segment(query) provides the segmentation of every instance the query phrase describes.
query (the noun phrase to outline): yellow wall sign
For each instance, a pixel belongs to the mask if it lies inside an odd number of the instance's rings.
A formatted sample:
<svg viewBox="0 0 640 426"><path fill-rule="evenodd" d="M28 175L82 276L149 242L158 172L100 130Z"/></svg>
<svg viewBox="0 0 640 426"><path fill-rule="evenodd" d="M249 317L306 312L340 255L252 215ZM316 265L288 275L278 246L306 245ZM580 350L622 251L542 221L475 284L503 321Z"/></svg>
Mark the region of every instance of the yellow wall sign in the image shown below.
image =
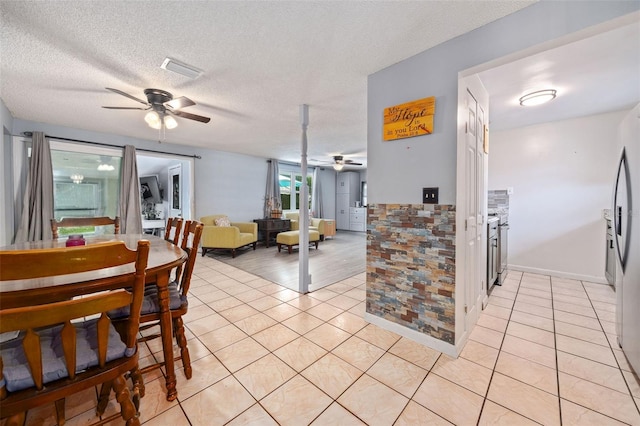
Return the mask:
<svg viewBox="0 0 640 426"><path fill-rule="evenodd" d="M435 97L426 98L386 108L384 109L383 139L386 141L404 138L431 134L433 130L433 119L435 112Z"/></svg>

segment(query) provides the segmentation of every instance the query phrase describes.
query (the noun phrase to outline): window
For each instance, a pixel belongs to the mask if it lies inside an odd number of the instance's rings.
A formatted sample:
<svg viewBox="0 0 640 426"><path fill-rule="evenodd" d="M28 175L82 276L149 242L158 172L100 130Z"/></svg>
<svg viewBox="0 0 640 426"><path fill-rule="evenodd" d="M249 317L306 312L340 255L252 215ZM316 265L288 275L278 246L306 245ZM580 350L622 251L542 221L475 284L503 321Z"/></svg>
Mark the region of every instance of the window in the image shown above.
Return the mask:
<svg viewBox="0 0 640 426"><path fill-rule="evenodd" d="M51 150L54 184L54 217L58 220L64 217L98 217L103 216L116 217L117 213L120 184L121 151L103 148L91 147L73 144L51 141ZM102 227L89 227L81 229L64 228L60 230L60 234L81 233L86 234L108 232Z"/></svg>
<svg viewBox="0 0 640 426"><path fill-rule="evenodd" d="M299 171L284 170L280 172L279 180L282 208L284 210L289 210L294 211L300 209L300 195L303 178ZM308 188L308 208L311 209L312 174L308 174L306 178L306 184Z"/></svg>

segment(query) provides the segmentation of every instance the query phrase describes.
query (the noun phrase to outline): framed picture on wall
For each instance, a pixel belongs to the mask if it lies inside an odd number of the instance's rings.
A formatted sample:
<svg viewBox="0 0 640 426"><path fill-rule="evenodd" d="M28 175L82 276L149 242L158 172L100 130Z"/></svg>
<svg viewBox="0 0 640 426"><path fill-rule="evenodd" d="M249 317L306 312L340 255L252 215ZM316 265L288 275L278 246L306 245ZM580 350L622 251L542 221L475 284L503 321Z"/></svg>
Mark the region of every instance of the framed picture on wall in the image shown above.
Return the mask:
<svg viewBox="0 0 640 426"><path fill-rule="evenodd" d="M170 213L171 217L181 216L182 204L182 189L181 166L177 166L169 168L169 179L170 191L171 191L169 200L170 204Z"/></svg>

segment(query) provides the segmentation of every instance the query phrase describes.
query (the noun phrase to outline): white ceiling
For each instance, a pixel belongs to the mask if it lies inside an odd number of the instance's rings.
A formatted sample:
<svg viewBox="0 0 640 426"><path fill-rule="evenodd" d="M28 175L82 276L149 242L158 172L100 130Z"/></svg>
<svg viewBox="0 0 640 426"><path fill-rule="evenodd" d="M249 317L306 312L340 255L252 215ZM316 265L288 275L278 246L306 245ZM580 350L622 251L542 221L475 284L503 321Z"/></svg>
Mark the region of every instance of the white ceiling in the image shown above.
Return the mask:
<svg viewBox="0 0 640 426"><path fill-rule="evenodd" d="M492 131L597 114L631 108L640 101L640 15L636 14L629 19L621 19L619 24L613 23L595 34L545 50L479 73L480 78L490 95L490 120ZM552 102L533 107L523 107L519 105L519 98L526 93L544 89L557 89L557 97Z"/></svg>
<svg viewBox="0 0 640 426"><path fill-rule="evenodd" d="M107 110L100 106L141 106L134 101L103 89L110 86L144 100L144 88L159 88L191 99L198 104L183 111L212 117L209 125L178 118L179 127L166 132L166 142L244 153L296 162L300 159L299 104L310 104L309 159L329 161L334 154L355 154L348 158L366 163L366 76L413 55L521 9L534 1L279 1L248 2L198 1L0 1L1 98L15 118L150 140L158 139L158 132L145 125L143 111ZM159 69L166 55L204 70L203 75L194 80Z"/></svg>

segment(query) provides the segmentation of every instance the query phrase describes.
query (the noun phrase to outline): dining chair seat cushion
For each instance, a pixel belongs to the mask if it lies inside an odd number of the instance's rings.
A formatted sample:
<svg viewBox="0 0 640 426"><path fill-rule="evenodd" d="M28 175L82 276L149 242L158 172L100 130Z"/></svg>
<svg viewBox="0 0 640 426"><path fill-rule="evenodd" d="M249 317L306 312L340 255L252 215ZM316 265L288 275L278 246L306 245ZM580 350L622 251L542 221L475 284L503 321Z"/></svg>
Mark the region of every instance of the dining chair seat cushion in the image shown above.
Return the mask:
<svg viewBox="0 0 640 426"><path fill-rule="evenodd" d="M160 305L156 285L147 285L145 288L141 311L142 315L160 312ZM169 306L171 310L179 309L184 300L183 299L178 288L177 282L174 281L170 283L168 287L169 293ZM125 306L108 312L111 318L121 318L129 316L130 310L129 306Z"/></svg>
<svg viewBox="0 0 640 426"><path fill-rule="evenodd" d="M3 363L3 374L6 381L6 389L10 392L16 391L34 386L34 382L22 346L22 341L24 337L24 331L17 338L3 343L0 351ZM62 325L43 329L36 331L40 338L43 372L43 380L44 384L69 376L65 364L60 331ZM90 367L98 365L96 330L97 319L72 324L76 327L76 351L77 357L76 372L78 373ZM127 349L116 329L110 324L107 353L107 362L121 358L125 355Z"/></svg>

